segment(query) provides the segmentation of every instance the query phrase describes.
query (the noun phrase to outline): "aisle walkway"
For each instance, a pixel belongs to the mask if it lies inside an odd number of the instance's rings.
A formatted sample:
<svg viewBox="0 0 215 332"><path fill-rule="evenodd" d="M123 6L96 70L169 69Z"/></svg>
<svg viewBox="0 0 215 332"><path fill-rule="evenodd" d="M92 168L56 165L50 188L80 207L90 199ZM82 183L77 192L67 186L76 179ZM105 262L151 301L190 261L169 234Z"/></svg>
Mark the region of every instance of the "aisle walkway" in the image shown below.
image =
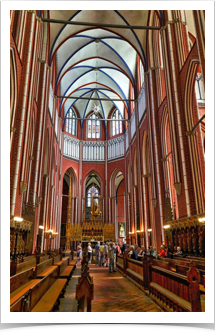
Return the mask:
<svg viewBox="0 0 215 332"><path fill-rule="evenodd" d="M107 268L90 265L90 274L93 278L94 286L94 299L92 302L92 312L158 312L163 311L153 302L141 291L118 272L114 273L109 273ZM78 281L78 278L81 274L81 267L78 265L66 289L64 297L60 299L60 304L59 309L55 312L77 312L77 302L75 298L76 294L76 285Z"/></svg>
<svg viewBox="0 0 215 332"><path fill-rule="evenodd" d="M141 291L118 272L114 273L109 273L108 268L100 267L94 265L90 265L90 274L93 278L94 286L94 299L92 302L92 311L95 312L158 312L163 311L153 302Z"/></svg>

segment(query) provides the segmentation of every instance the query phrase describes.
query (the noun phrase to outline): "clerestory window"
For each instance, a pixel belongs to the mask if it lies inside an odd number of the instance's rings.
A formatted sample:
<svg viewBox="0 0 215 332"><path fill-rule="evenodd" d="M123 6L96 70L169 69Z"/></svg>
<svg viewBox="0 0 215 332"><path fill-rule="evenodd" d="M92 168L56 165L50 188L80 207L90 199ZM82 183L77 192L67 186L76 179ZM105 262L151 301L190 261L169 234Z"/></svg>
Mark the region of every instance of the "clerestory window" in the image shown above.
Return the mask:
<svg viewBox="0 0 215 332"><path fill-rule="evenodd" d="M92 114L87 122L87 138L100 138L100 121L98 119L100 118L97 115L93 114Z"/></svg>
<svg viewBox="0 0 215 332"><path fill-rule="evenodd" d="M118 134L122 133L122 121L118 121L118 120L122 118L121 117L120 112L117 110L115 110L112 115L112 119L117 121L110 121L112 122L112 136L118 135Z"/></svg>
<svg viewBox="0 0 215 332"><path fill-rule="evenodd" d="M68 113L67 116L68 119L66 121L66 132L67 132L75 136L76 136L76 116L75 111L71 108Z"/></svg>

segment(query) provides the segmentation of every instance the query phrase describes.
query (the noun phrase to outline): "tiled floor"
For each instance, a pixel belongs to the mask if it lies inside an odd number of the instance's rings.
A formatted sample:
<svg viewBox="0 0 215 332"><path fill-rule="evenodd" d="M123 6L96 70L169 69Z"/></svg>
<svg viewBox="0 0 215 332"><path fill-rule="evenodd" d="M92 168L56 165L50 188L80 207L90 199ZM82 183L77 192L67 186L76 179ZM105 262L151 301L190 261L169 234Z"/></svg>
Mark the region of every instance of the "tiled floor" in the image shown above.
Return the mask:
<svg viewBox="0 0 215 332"><path fill-rule="evenodd" d="M64 298L60 298L60 302L59 309L54 311L58 312L77 312L77 302L75 298L76 296L76 285L78 281L78 278L81 274L81 270L80 266L76 266L76 268L73 275L66 288L66 291L64 295Z"/></svg>
<svg viewBox="0 0 215 332"><path fill-rule="evenodd" d="M107 268L90 265L90 276L93 276L94 288L94 299L92 302L92 312L150 312L156 312L163 311L142 292L125 278L118 272L114 273L109 273ZM79 277L81 273L81 269L78 265L66 289L64 297L60 299L60 304L59 309L55 312L77 312L77 302L75 298L76 286Z"/></svg>
<svg viewBox="0 0 215 332"><path fill-rule="evenodd" d="M109 273L107 268L90 265L90 274L93 278L94 286L94 299L92 302L92 311L95 312L158 312L163 311L142 292L118 272L114 273Z"/></svg>

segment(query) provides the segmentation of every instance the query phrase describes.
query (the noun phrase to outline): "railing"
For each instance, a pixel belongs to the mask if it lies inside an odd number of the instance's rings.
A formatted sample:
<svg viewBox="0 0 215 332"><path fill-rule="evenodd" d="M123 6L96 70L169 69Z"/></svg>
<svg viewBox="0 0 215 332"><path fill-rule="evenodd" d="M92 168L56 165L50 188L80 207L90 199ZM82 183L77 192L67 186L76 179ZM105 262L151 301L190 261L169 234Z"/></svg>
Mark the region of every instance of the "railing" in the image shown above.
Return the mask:
<svg viewBox="0 0 215 332"><path fill-rule="evenodd" d="M80 141L76 139L66 135L64 137L64 155L69 157L75 159L79 160L79 153L80 145Z"/></svg>
<svg viewBox="0 0 215 332"><path fill-rule="evenodd" d="M121 136L119 137L108 141L108 160L114 159L117 158L124 156L124 136Z"/></svg>
<svg viewBox="0 0 215 332"><path fill-rule="evenodd" d="M83 160L86 161L104 161L104 154L105 146L104 142L99 142L89 141L85 141L87 142L83 142Z"/></svg>

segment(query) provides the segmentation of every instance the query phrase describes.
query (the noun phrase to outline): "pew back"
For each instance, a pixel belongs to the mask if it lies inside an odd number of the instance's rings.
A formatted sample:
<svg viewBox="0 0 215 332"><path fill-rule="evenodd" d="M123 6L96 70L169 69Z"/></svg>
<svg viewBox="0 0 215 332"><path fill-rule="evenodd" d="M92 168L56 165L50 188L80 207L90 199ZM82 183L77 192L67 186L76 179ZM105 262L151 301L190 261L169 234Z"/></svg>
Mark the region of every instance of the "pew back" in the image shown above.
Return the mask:
<svg viewBox="0 0 215 332"><path fill-rule="evenodd" d="M16 270L16 274L17 274L26 270L32 268L36 266L36 259L35 257L30 260L19 264L17 264Z"/></svg>
<svg viewBox="0 0 215 332"><path fill-rule="evenodd" d="M34 278L34 272L33 268L31 268L27 270L14 275L15 276L10 277L10 293L14 292L17 289L25 284L29 281Z"/></svg>
<svg viewBox="0 0 215 332"><path fill-rule="evenodd" d="M49 255L44 255L46 256L40 256L40 258L39 263L43 263L45 261L49 259Z"/></svg>
<svg viewBox="0 0 215 332"><path fill-rule="evenodd" d="M57 270L54 270L54 271L43 278L35 285L31 288L30 293L30 312L38 302L46 292L53 284L56 281L57 277Z"/></svg>
<svg viewBox="0 0 215 332"><path fill-rule="evenodd" d="M44 271L49 267L52 266L53 261L52 257L51 259L49 259L37 265L36 268L35 275L37 276Z"/></svg>

